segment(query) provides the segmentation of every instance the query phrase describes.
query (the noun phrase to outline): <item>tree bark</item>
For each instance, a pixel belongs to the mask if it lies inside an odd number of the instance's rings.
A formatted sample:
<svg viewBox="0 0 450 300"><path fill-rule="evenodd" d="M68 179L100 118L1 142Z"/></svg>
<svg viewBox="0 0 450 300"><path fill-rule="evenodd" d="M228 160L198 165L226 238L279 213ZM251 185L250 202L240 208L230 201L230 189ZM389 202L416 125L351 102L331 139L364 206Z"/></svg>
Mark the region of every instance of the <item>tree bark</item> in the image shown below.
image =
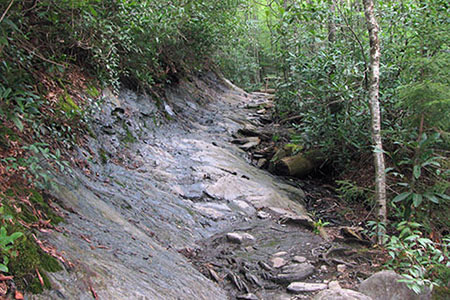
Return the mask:
<svg viewBox="0 0 450 300"><path fill-rule="evenodd" d="M369 88L369 103L371 111L371 118L372 138L374 147L375 173L375 184L376 188L375 193L378 209L378 221L382 222L386 225L387 219L386 196L386 185L385 166L381 133L381 118L379 98L380 53L380 44L378 36L379 30L379 26L375 16L374 7L374 0L363 0L364 7L367 26L369 34L370 46ZM379 226L378 233L378 244L382 243L383 226Z"/></svg>

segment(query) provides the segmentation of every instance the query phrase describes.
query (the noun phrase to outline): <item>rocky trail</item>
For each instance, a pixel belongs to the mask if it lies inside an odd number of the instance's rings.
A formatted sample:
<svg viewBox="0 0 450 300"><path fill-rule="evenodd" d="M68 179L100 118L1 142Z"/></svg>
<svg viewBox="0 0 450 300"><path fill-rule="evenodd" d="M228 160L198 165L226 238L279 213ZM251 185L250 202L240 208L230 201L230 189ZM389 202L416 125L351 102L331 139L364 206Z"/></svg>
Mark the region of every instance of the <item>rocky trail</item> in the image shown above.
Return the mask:
<svg viewBox="0 0 450 300"><path fill-rule="evenodd" d="M94 132L79 149L74 161L79 167L69 176L57 176L58 189L52 192L57 200L55 204L66 220L57 231L40 233L38 238L64 262L65 271L48 274L54 289L41 295L28 296L32 299L281 299L319 299L371 299L363 294L341 288L355 288L358 283L370 275L371 258L369 249L333 242L305 209L305 205L311 206L311 195L328 195L326 189L307 187L307 183L277 177L251 164L251 158L246 151L254 146L251 140L237 145L232 143L239 129L254 128L268 122L261 109L271 103L265 93L248 94L212 73L183 82L166 91L166 97L157 101L124 89L118 97L105 90L102 108L95 115L92 127Z"/></svg>

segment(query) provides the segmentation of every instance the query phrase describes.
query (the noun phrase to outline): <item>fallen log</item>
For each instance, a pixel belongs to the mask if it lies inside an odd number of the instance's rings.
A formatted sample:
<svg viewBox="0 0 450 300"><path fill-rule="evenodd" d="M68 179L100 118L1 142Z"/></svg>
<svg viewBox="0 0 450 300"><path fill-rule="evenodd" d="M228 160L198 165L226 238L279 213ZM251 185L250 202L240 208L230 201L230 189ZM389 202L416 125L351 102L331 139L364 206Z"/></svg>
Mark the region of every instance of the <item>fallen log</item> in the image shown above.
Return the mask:
<svg viewBox="0 0 450 300"><path fill-rule="evenodd" d="M317 151L312 151L305 153L300 153L296 155L282 158L276 162L273 169L274 173L280 175L297 177L302 178L309 174L314 170L318 168L323 164L325 160L324 156L321 152Z"/></svg>

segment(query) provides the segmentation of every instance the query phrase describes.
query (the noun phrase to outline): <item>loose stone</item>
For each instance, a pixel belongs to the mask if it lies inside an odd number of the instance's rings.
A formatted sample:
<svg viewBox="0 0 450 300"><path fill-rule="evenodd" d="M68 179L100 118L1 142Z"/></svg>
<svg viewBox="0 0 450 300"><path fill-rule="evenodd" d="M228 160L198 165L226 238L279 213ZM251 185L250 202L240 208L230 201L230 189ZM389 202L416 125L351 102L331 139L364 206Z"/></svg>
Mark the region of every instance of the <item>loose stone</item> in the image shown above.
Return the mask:
<svg viewBox="0 0 450 300"><path fill-rule="evenodd" d="M323 290L328 288L328 284L319 283L315 283L297 282L292 282L287 288L287 290L292 293L312 292Z"/></svg>
<svg viewBox="0 0 450 300"><path fill-rule="evenodd" d="M328 283L328 288L331 289L341 289L341 287L338 281L332 281Z"/></svg>
<svg viewBox="0 0 450 300"><path fill-rule="evenodd" d="M241 244L255 241L255 238L250 234L246 233L230 232L232 233L227 233L226 238L227 236L228 241L232 242L233 243Z"/></svg>
<svg viewBox="0 0 450 300"><path fill-rule="evenodd" d="M346 265L342 264L338 265L337 266L337 272L342 273L344 273L346 270Z"/></svg>
<svg viewBox="0 0 450 300"><path fill-rule="evenodd" d="M249 293L242 295L238 295L237 298L239 300L259 300L259 298L255 295L251 293Z"/></svg>
<svg viewBox="0 0 450 300"><path fill-rule="evenodd" d="M278 252L272 255L275 257L278 257L287 255L288 253L285 251L281 251L279 252Z"/></svg>
<svg viewBox="0 0 450 300"><path fill-rule="evenodd" d="M288 262L284 259L280 257L275 257L271 259L272 266L275 268L279 268L286 265L287 263Z"/></svg>
<svg viewBox="0 0 450 300"><path fill-rule="evenodd" d="M258 211L257 216L257 217L261 219L265 219L270 217L270 214L263 211Z"/></svg>
<svg viewBox="0 0 450 300"><path fill-rule="evenodd" d="M306 257L300 256L294 256L293 258L293 262L299 263L303 263L307 261Z"/></svg>

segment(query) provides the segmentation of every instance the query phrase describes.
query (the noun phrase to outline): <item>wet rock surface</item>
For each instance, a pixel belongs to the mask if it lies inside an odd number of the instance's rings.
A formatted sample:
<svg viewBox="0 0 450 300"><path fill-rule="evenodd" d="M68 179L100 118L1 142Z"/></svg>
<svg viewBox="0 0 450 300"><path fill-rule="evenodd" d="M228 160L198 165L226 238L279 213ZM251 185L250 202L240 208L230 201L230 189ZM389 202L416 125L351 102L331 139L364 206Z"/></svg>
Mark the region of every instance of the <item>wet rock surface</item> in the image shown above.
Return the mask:
<svg viewBox="0 0 450 300"><path fill-rule="evenodd" d="M260 143L255 138L240 142L241 147L232 143L234 134L240 130L248 133L267 121L251 111L272 105L265 94L248 94L210 72L202 77L184 81L167 90L159 110L152 98L123 90L118 97L105 90L103 107L95 115L92 127L95 137L87 137L74 160L79 165L71 176L59 176L55 179L60 188L53 192L67 219L58 232L41 233L39 237L57 248L71 264L66 264L63 272L49 274L54 289L41 295L33 295L31 299L178 299L292 299L285 288L293 282L320 284L332 277L331 273L319 270L325 264L333 268L336 263L327 256L332 244L310 230L313 224L304 207L308 202L308 196L299 185L276 177L250 164L246 151ZM282 259L284 263L276 266L271 261L272 257ZM304 292L305 300L312 297L308 290Z"/></svg>

